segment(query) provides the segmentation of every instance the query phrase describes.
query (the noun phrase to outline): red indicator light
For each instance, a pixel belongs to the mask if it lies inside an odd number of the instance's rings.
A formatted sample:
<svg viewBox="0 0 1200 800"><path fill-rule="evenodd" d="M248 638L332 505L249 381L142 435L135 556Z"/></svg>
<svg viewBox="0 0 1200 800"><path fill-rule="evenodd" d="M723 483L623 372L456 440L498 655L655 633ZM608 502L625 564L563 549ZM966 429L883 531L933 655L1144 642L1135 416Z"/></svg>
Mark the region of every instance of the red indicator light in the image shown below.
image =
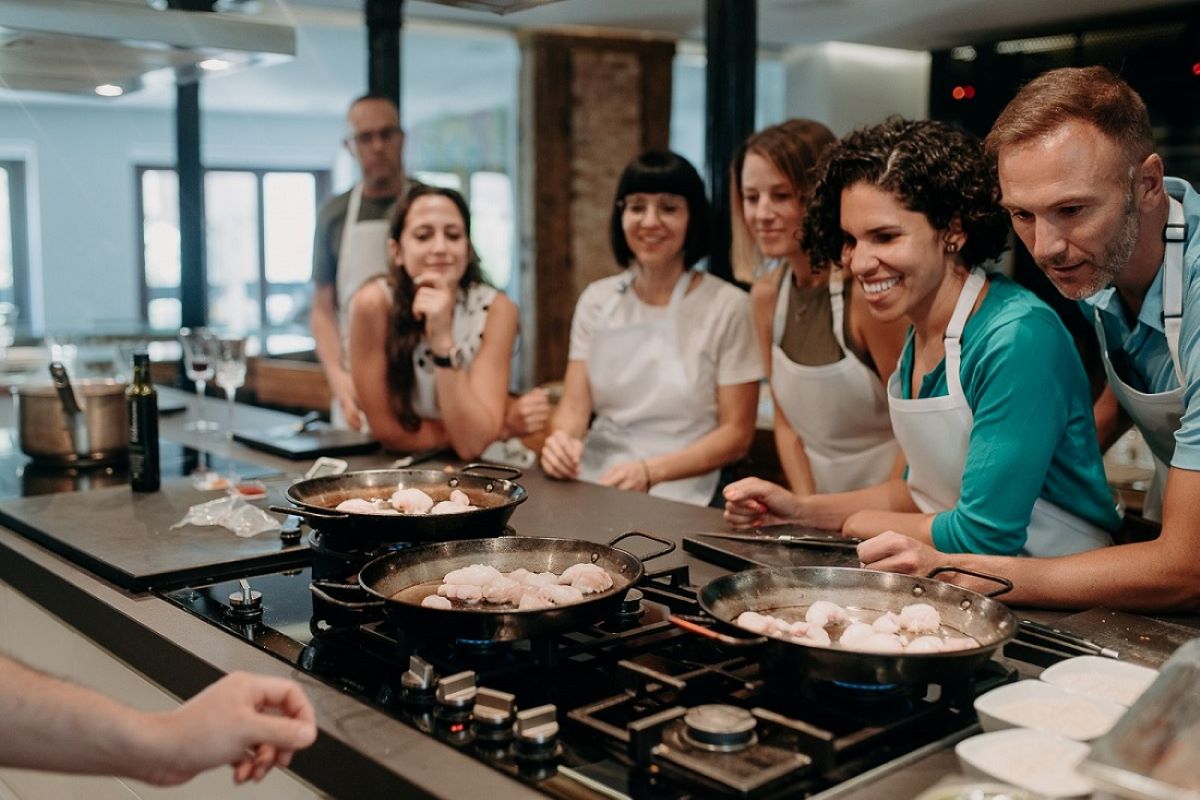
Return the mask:
<svg viewBox="0 0 1200 800"><path fill-rule="evenodd" d="M961 86L956 86L951 90L951 95L954 100L959 101L964 99L966 95L965 89Z"/></svg>
<svg viewBox="0 0 1200 800"><path fill-rule="evenodd" d="M450 733L460 733L464 731L466 727L464 723L454 723L449 726Z"/></svg>
<svg viewBox="0 0 1200 800"><path fill-rule="evenodd" d="M1191 71L1194 76L1200 76L1200 62L1196 62L1191 66Z"/></svg>
<svg viewBox="0 0 1200 800"><path fill-rule="evenodd" d="M970 85L964 86L965 99L969 100L975 98L976 91L974 87Z"/></svg>

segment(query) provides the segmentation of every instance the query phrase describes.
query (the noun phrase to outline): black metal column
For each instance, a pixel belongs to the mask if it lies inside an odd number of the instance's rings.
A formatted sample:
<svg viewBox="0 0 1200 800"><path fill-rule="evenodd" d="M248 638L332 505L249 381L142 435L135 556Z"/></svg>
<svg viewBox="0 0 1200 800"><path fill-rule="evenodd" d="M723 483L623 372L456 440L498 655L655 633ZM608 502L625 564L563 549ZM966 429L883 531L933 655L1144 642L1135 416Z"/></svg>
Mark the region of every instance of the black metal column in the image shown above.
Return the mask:
<svg viewBox="0 0 1200 800"><path fill-rule="evenodd" d="M370 93L390 98L400 107L401 93L401 34L404 0L365 0L365 13L368 37L368 89Z"/></svg>
<svg viewBox="0 0 1200 800"><path fill-rule="evenodd" d="M177 86L176 127L181 261L180 292L182 324L189 327L204 326L207 322L207 275L205 254L204 187L201 148L199 93L199 81Z"/></svg>
<svg viewBox="0 0 1200 800"><path fill-rule="evenodd" d="M707 171L714 215L712 251L709 261L709 272L732 281L729 185L729 171L734 151L753 130L755 110L755 78L757 39L757 0L706 0L706 45L707 49L706 92L707 135L706 140Z"/></svg>

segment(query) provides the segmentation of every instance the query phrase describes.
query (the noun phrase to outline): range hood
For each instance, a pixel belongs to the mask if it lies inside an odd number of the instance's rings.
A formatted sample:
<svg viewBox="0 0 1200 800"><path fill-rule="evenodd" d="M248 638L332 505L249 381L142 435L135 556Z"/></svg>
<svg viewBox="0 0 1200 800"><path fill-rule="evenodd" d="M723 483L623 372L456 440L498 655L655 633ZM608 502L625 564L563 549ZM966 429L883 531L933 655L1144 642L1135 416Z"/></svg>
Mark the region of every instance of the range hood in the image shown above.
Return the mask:
<svg viewBox="0 0 1200 800"><path fill-rule="evenodd" d="M0 0L0 89L119 95L148 86L195 81L208 70L228 71L289 60L295 54L295 33L293 27L249 19L239 14L174 10L155 10L143 4L97 0Z"/></svg>

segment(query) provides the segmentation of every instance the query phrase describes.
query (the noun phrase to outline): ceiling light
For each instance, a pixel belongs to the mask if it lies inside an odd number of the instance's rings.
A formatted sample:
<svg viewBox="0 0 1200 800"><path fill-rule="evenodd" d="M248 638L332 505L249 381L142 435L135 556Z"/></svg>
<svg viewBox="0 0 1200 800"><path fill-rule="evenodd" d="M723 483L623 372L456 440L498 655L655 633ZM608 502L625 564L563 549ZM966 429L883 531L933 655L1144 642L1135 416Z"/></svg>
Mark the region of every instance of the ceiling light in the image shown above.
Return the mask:
<svg viewBox="0 0 1200 800"><path fill-rule="evenodd" d="M198 68L208 71L221 71L229 69L232 65L229 61L217 58L211 58L198 62Z"/></svg>
<svg viewBox="0 0 1200 800"><path fill-rule="evenodd" d="M102 84L95 87L95 94L105 97L118 97L125 93L122 87L112 84Z"/></svg>

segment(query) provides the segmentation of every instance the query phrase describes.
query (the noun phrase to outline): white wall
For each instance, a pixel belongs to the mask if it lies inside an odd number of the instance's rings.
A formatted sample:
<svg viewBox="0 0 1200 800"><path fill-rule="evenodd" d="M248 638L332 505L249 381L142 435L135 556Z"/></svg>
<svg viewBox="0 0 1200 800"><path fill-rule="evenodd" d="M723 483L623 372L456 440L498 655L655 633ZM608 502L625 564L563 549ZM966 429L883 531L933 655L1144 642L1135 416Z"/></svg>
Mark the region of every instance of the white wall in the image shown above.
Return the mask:
<svg viewBox="0 0 1200 800"><path fill-rule="evenodd" d="M920 119L928 116L928 95L930 59L929 53L833 42L817 45L797 46L783 54L786 73L786 103L788 116L811 118L825 123L840 137L856 128L876 123L893 114Z"/></svg>
<svg viewBox="0 0 1200 800"><path fill-rule="evenodd" d="M28 173L32 219L39 227L31 231L33 257L31 287L35 307L42 296L43 324L46 331L70 332L138 323L139 251L135 174L137 164L174 164L174 116L172 110L105 108L92 105L13 104L0 104L0 152L21 150L32 157ZM206 165L333 169L339 150L343 109L336 108L327 116L271 115L216 111L202 114L202 160Z"/></svg>

